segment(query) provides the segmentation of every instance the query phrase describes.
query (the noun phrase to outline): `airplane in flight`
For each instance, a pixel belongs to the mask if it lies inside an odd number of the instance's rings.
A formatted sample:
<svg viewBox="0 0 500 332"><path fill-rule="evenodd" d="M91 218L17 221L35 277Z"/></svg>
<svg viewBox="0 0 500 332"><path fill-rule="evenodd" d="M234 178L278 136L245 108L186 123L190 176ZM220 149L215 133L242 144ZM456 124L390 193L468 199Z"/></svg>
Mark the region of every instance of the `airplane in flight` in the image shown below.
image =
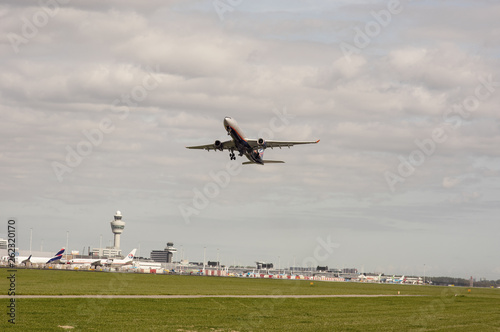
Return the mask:
<svg viewBox="0 0 500 332"><path fill-rule="evenodd" d="M249 161L243 163L244 165L249 164L258 164L263 165L267 163L284 163L284 161L268 160L263 159L264 152L266 148L275 148L290 147L294 145L307 144L315 144L320 141L288 141L266 140L262 138L256 139L251 139L246 136L240 128L235 120L230 117L225 117L223 123L228 135L230 135L232 139L224 142L217 140L213 143L204 145L186 147L189 149L201 149L209 151L211 150L218 151L229 150L229 155L231 160L236 160L235 150L237 151L239 156L245 156Z"/></svg>
<svg viewBox="0 0 500 332"><path fill-rule="evenodd" d="M113 267L118 266L122 266L132 264L137 249L133 249L127 256L126 258L122 259L107 259L77 258L69 260L68 264L88 265L96 267L99 266L111 266Z"/></svg>
<svg viewBox="0 0 500 332"><path fill-rule="evenodd" d="M38 257L30 255L28 256L16 256L15 259L15 264L17 265L24 264L22 265L33 264L44 264L59 263L62 257L65 250L65 248L61 248L53 257ZM10 256L5 256L1 259L8 262L9 257Z"/></svg>

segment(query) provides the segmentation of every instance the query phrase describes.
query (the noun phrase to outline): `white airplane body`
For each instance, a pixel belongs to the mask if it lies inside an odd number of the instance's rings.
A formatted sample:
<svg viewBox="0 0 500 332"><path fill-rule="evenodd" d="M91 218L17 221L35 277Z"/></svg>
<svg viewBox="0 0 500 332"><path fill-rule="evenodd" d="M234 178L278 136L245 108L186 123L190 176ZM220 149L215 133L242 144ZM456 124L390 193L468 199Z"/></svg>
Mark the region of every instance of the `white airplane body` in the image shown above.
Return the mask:
<svg viewBox="0 0 500 332"><path fill-rule="evenodd" d="M44 264L59 263L62 257L65 250L65 248L63 248L57 252L53 257L33 257L32 255L28 256L16 256L15 259L15 264L18 265L22 264L27 265L28 263L33 264ZM2 260L8 261L9 257L10 256L5 256L1 258L3 259Z"/></svg>
<svg viewBox="0 0 500 332"><path fill-rule="evenodd" d="M377 275L369 275L367 276L363 274L359 275L359 277L360 281L373 282L379 282L381 279L381 274Z"/></svg>
<svg viewBox="0 0 500 332"><path fill-rule="evenodd" d="M133 263L133 258L134 260L135 254L137 249L133 249L124 259L119 259L117 260L113 259L109 265L109 261L108 260L108 265L115 266L120 266L129 265Z"/></svg>
<svg viewBox="0 0 500 332"><path fill-rule="evenodd" d="M67 264L82 265L102 265L101 262L104 259L95 259L79 258L75 258L77 259L72 259L67 262ZM104 261L106 261L105 259Z"/></svg>
<svg viewBox="0 0 500 332"><path fill-rule="evenodd" d="M422 277L406 277L405 279L405 283L414 284L422 284L423 282Z"/></svg>
<svg viewBox="0 0 500 332"><path fill-rule="evenodd" d="M186 147L189 149L203 149L208 151L212 150L217 151L230 150L230 160L237 160L234 151L239 152L239 156L245 156L249 161L242 164L258 164L263 165L267 163L284 163L283 161L267 160L263 159L264 150L267 148L284 147L289 147L294 145L307 144L315 144L320 141L287 141L265 140L263 138L255 139L248 139L240 128L235 120L229 117L224 117L224 126L228 134L233 139L223 142L216 140L215 143L204 145Z"/></svg>
<svg viewBox="0 0 500 332"><path fill-rule="evenodd" d="M132 264L135 253L137 249L133 249L127 256L126 258L122 259L97 259L87 258L73 259L67 262L69 264L81 265L102 266L121 266L125 265Z"/></svg>
<svg viewBox="0 0 500 332"><path fill-rule="evenodd" d="M404 275L400 277L395 277L393 274L393 277L386 280L388 281L385 282L396 283L405 283L406 281L406 279Z"/></svg>

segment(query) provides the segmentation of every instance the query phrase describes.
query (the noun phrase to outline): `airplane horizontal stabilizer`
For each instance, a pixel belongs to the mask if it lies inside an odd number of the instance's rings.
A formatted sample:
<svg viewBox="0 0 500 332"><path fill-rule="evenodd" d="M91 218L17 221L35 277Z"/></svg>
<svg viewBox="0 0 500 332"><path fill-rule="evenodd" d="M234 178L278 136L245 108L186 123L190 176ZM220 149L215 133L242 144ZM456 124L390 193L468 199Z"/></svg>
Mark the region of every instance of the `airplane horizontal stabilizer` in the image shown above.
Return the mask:
<svg viewBox="0 0 500 332"><path fill-rule="evenodd" d="M283 161L267 160L263 160L263 161L264 164L269 163L267 164L274 163L286 163ZM241 164L245 165L252 164L257 164L253 162L244 162Z"/></svg>

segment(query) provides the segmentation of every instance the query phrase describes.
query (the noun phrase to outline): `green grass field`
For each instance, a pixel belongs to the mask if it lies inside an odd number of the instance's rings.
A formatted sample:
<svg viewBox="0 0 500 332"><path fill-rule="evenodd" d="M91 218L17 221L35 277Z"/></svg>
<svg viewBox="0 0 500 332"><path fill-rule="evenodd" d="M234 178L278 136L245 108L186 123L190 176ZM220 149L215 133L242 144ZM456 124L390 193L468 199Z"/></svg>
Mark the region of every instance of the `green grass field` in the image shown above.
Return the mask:
<svg viewBox="0 0 500 332"><path fill-rule="evenodd" d="M469 294L467 288L400 285L388 285L336 282L319 282L274 280L162 275L128 274L74 271L16 270L16 295L73 295L84 294L107 295L189 295L193 294L214 295L231 294L235 295L374 294L389 294L426 295L413 297L348 298L208 298L186 299L24 299L18 298L16 302L16 326L7 323L7 309L8 299L2 299L4 310L0 330L13 328L24 331L63 331L59 326L73 326L72 331L102 330L119 331L280 331L375 331L500 331L500 289L483 289L473 288ZM8 287L5 269L1 269L4 288L6 295Z"/></svg>

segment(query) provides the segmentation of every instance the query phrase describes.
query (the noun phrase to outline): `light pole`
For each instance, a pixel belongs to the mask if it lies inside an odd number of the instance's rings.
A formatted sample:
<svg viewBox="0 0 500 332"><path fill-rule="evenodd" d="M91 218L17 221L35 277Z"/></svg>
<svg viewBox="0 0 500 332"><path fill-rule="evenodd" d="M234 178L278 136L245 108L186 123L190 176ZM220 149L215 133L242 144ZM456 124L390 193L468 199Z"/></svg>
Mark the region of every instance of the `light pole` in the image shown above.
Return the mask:
<svg viewBox="0 0 500 332"><path fill-rule="evenodd" d="M424 278L423 283L425 286L426 276L426 266L424 263Z"/></svg>
<svg viewBox="0 0 500 332"><path fill-rule="evenodd" d="M68 253L69 249L68 247L69 239L69 231L67 231L67 235L66 248L66 261L68 257Z"/></svg>
<svg viewBox="0 0 500 332"><path fill-rule="evenodd" d="M99 259L101 258L102 248L102 234L100 234L99 250Z"/></svg>
<svg viewBox="0 0 500 332"><path fill-rule="evenodd" d="M206 257L206 247L204 247L203 254L203 275L207 274L206 273L205 271Z"/></svg>
<svg viewBox="0 0 500 332"><path fill-rule="evenodd" d="M29 250L31 256L32 253L32 228L30 228L30 248Z"/></svg>
<svg viewBox="0 0 500 332"><path fill-rule="evenodd" d="M219 248L217 248L217 271L219 271L219 265L220 267L219 258Z"/></svg>

